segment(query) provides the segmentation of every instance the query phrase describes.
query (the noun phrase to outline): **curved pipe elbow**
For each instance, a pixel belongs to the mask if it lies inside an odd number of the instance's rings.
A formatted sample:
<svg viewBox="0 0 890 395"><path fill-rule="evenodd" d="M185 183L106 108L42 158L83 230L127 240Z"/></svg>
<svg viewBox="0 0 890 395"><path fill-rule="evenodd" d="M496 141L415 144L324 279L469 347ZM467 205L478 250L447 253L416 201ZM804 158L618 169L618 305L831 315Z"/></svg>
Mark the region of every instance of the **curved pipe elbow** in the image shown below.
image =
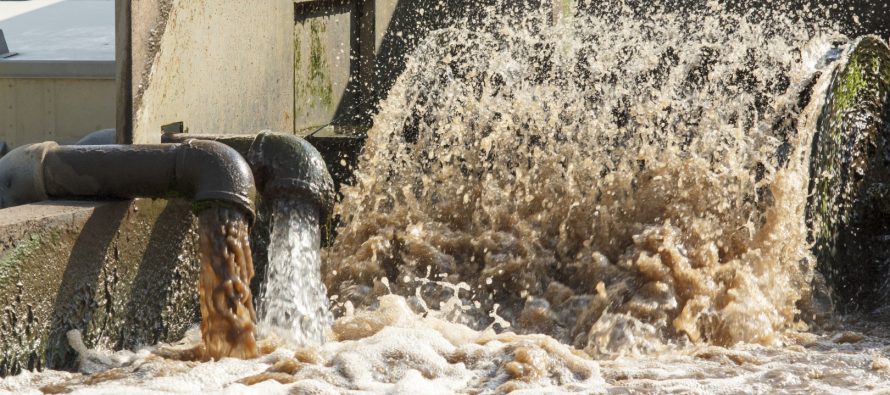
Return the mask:
<svg viewBox="0 0 890 395"><path fill-rule="evenodd" d="M223 144L207 141L188 141L179 147L176 163L176 178L177 190L185 196L191 197L195 202L216 201L228 202L246 211L252 219L255 215L252 197L255 195L255 183L250 167L237 151Z"/></svg>
<svg viewBox="0 0 890 395"><path fill-rule="evenodd" d="M328 216L332 210L336 197L333 180L329 173L323 158L316 148L302 138L293 135L277 134L269 132L260 132L251 146L247 156L248 162L252 164L255 177L263 195L275 199L285 195L311 202L316 205L322 217Z"/></svg>
<svg viewBox="0 0 890 395"><path fill-rule="evenodd" d="M165 134L162 141L174 143L193 140L206 140L220 142L235 149L248 160L254 175L260 193L268 199L276 199L287 196L308 201L316 205L322 217L328 216L332 210L336 197L333 180L321 155L316 148L302 138L292 135L267 132L262 132L256 135L207 135Z"/></svg>
<svg viewBox="0 0 890 395"><path fill-rule="evenodd" d="M30 203L51 198L160 198L183 197L198 203L213 201L227 203L243 209L253 218L254 214L252 196L255 191L253 177L248 164L236 151L222 144L209 141L193 141L180 144L138 145L63 146L52 143L43 143L21 147L0 159L0 208Z"/></svg>

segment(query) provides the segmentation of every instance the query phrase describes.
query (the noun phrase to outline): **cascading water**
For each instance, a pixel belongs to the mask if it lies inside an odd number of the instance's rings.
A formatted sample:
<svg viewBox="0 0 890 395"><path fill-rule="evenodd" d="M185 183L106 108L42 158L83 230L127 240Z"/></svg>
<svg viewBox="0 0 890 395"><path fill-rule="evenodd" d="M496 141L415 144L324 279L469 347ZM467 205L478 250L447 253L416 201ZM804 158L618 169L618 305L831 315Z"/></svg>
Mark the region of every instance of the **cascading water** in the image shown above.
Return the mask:
<svg viewBox="0 0 890 395"><path fill-rule="evenodd" d="M282 202L275 210L272 271L260 320L285 329L299 345L260 346L263 357L249 361L226 360L192 366L173 360L163 344L153 354L101 353L75 343L91 376L54 372L19 376L0 385L0 389L101 387L119 390L339 393L671 392L696 393L839 393L890 388L890 343L885 324L835 322L815 329L811 318L831 313L810 297L814 271L805 215L811 144L829 81L848 40L811 10L774 9L740 14L714 2L692 4L679 12L601 4L588 15L554 19L549 7L529 14L502 2L479 13L485 17L435 32L414 53L377 114L352 186L346 187L338 211L342 221L334 246L322 252L322 275L338 316L325 343L312 345L300 322L326 302L316 275L314 254L299 251L317 244L317 234L307 233L314 214ZM185 346L201 341L193 334L185 340Z"/></svg>
<svg viewBox="0 0 890 395"><path fill-rule="evenodd" d="M254 270L248 232L248 220L243 212L233 208L222 206L206 208L199 216L200 232L201 275L198 286L202 318L201 329L204 350L201 354L201 359L232 357L241 358L252 358L257 356L255 333L256 314L253 305L253 298L249 288L250 282L254 275Z"/></svg>
<svg viewBox="0 0 890 395"><path fill-rule="evenodd" d="M285 339L296 344L317 345L324 342L326 332L330 327L332 317L328 309L327 293L321 278L319 214L315 206L309 203L278 199L272 214L272 229L268 253L269 262L266 271L266 278L259 304L259 321L262 329L268 330Z"/></svg>
<svg viewBox="0 0 890 395"><path fill-rule="evenodd" d="M427 270L452 282L466 281L473 289L460 297L480 303L476 323L487 326L486 314L496 302L515 329L527 333L545 333L597 355L604 352L601 333L627 329L639 332L635 338L672 342L680 340L726 345L742 342L777 343L783 331L794 326L797 301L807 297L813 271L804 218L811 126L798 123L817 74L817 62L837 37L831 30L776 14L731 14L713 2L708 9L680 14L635 11L621 6L552 26L545 15L492 17L478 29L453 28L436 32L416 53L375 119L354 186L347 189L340 210L344 223L323 271L331 291L357 305L371 305L390 288L375 287L375 281L387 277L393 292L410 295ZM438 289L426 287L424 297L436 301Z"/></svg>

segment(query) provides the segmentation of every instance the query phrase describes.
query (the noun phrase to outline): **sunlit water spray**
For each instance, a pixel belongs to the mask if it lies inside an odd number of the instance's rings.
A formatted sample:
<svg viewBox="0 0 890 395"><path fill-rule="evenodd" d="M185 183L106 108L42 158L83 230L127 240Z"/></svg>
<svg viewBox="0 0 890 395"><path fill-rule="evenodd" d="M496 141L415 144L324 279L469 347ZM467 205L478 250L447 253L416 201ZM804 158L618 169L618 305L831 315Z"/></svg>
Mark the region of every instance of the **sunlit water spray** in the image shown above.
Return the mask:
<svg viewBox="0 0 890 395"><path fill-rule="evenodd" d="M319 214L315 206L304 202L296 202L285 199L278 199L272 214L272 229L268 251L268 265L258 313L261 328L273 332L284 339L297 344L321 344L325 339L325 333L330 327L333 318L328 309L327 293L321 278Z"/></svg>
<svg viewBox="0 0 890 395"><path fill-rule="evenodd" d="M426 270L473 286L462 298L481 303L478 325L487 325L485 314L498 302L502 315L523 333L545 333L597 355L602 352L603 331L634 329L637 339L660 342L688 341L727 345L743 342L773 344L796 323L797 302L806 298L814 270L804 220L809 145L813 129L803 112L815 82L819 60L838 36L813 24L767 13L741 15L725 12L717 5L685 15L634 11L617 5L597 16L578 16L552 26L546 12L526 16L494 15L478 29L453 28L435 32L414 55L376 117L353 186L347 189L339 211L345 220L323 272L332 292L359 305L373 305L383 289L374 282L388 277L395 293L412 294L413 283L397 280L422 276ZM436 289L424 296L436 300Z"/></svg>

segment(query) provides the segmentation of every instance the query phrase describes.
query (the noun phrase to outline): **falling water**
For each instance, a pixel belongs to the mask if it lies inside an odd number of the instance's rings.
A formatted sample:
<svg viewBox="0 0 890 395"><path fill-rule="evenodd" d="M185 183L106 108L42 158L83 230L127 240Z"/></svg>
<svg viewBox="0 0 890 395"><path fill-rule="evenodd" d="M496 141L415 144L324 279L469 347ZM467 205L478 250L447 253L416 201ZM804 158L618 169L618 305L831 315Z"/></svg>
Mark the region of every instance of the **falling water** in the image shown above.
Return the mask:
<svg viewBox="0 0 890 395"><path fill-rule="evenodd" d="M256 317L249 285L254 275L254 270L249 239L248 220L242 210L223 206L213 206L202 211L199 217L200 238L201 272L198 289L200 300L202 321L201 328L204 349L202 359L211 358L219 359L225 357L252 358L257 355L255 336L255 325Z"/></svg>
<svg viewBox="0 0 890 395"><path fill-rule="evenodd" d="M488 325L487 313L497 304L501 315L522 333L545 333L596 355L650 348L647 344L682 341L727 345L743 342L778 344L784 331L795 326L799 300L808 298L814 262L807 243L804 216L811 128L803 112L824 64L820 59L840 37L825 27L769 12L733 14L710 2L707 9L678 14L613 6L602 15L579 15L568 23L551 25L547 14L493 16L476 29L454 28L434 32L415 54L376 117L353 186L347 189L340 210L345 222L327 259L326 282L332 292L358 306L373 306L378 297L390 291L410 296L427 273L454 283L465 281L472 289L461 296L467 304L479 303L475 324ZM641 344L615 344L615 332L630 331ZM437 304L440 290L424 286L421 296ZM385 277L392 287L375 285Z"/></svg>
<svg viewBox="0 0 890 395"><path fill-rule="evenodd" d="M261 327L297 344L322 344L333 318L328 310L326 290L320 278L320 243L319 216L315 206L308 203L281 199L276 201L272 217L272 229L268 253L269 261L258 312Z"/></svg>

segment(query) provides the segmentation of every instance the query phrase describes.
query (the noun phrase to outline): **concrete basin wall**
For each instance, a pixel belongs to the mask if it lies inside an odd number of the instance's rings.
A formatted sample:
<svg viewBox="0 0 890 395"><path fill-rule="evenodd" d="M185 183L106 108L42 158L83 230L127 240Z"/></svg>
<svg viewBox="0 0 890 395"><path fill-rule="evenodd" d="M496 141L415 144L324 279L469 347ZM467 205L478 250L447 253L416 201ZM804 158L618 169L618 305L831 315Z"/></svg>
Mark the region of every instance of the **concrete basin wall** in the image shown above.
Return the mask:
<svg viewBox="0 0 890 395"><path fill-rule="evenodd" d="M0 210L0 296L4 306L0 321L0 376L15 374L22 369L71 368L76 364L76 355L68 345L66 332L72 329L82 330L86 346L120 349L179 339L190 326L198 322L197 283L199 265L194 218L186 201L141 200L102 202L48 202Z"/></svg>
<svg viewBox="0 0 890 395"><path fill-rule="evenodd" d="M290 131L293 126L293 2L284 0L229 1L194 0L118 0L118 59L123 61L119 112L120 141L126 143L158 143L162 125L181 122L193 133L242 133L267 129Z"/></svg>

